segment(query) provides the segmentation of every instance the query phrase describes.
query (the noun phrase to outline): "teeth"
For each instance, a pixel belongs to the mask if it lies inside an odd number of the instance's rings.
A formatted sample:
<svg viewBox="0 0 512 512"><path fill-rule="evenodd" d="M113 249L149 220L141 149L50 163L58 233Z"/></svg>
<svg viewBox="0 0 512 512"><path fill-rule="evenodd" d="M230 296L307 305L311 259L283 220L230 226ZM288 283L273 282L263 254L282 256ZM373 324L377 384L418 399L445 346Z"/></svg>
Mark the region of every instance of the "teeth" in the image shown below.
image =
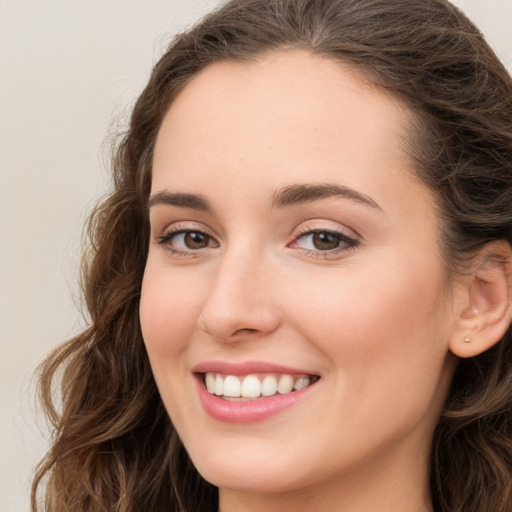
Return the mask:
<svg viewBox="0 0 512 512"><path fill-rule="evenodd" d="M293 378L289 375L283 375L280 379L277 386L277 391L281 394L287 394L291 392L293 388L294 384L294 382Z"/></svg>
<svg viewBox="0 0 512 512"><path fill-rule="evenodd" d="M206 376L205 380L207 389L209 393L213 394L215 393L216 381L216 377L211 373L207 373Z"/></svg>
<svg viewBox="0 0 512 512"><path fill-rule="evenodd" d="M223 375L209 372L204 375L205 384L209 393L224 397L227 399L253 399L261 396L266 397L272 396L278 393L285 394L305 388L311 384L311 379L306 375L294 376L288 374L276 375L268 375L259 377L258 375L248 375L244 377L240 377L232 375Z"/></svg>
<svg viewBox="0 0 512 512"><path fill-rule="evenodd" d="M236 377L231 375L225 377L224 382L224 386L223 395L227 397L239 397L241 392L241 385L240 380Z"/></svg>
<svg viewBox="0 0 512 512"><path fill-rule="evenodd" d="M271 396L276 394L277 390L277 381L275 377L270 375L270 376L265 377L262 383L262 395L265 396Z"/></svg>
<svg viewBox="0 0 512 512"><path fill-rule="evenodd" d="M222 394L223 396L224 382L221 376L219 375L216 376L214 391L215 395L221 396Z"/></svg>
<svg viewBox="0 0 512 512"><path fill-rule="evenodd" d="M260 380L255 376L251 375L246 377L243 381L241 388L241 396L251 398L259 397L261 393L261 385Z"/></svg>
<svg viewBox="0 0 512 512"><path fill-rule="evenodd" d="M293 390L299 390L304 388L310 385L310 379L307 377L300 377L294 384Z"/></svg>

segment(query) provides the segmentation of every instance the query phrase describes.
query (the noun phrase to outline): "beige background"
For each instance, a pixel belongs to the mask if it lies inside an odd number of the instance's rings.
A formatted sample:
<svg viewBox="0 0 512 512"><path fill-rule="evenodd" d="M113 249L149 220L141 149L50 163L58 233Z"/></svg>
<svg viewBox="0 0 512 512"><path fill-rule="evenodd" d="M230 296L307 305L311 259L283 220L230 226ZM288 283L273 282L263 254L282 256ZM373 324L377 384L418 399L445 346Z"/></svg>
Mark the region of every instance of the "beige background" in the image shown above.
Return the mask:
<svg viewBox="0 0 512 512"><path fill-rule="evenodd" d="M32 374L37 364L50 348L77 331L82 322L77 308L76 268L79 257L80 233L85 211L108 184L107 166L102 155L102 143L117 121L124 119L132 102L144 84L153 63L174 31L189 24L216 4L219 0L0 0L0 322L0 461L0 512L27 512L30 476L33 466L44 450L45 440L39 429L45 427L41 419L37 425ZM512 0L457 0L459 4L482 29L501 58L512 69Z"/></svg>

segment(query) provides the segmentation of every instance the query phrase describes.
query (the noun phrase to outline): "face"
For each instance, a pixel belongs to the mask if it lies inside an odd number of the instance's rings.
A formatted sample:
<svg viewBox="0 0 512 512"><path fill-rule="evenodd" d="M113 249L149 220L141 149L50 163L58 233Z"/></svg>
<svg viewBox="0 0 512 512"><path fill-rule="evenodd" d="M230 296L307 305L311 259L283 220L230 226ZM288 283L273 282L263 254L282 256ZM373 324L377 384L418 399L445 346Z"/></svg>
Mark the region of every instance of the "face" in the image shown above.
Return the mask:
<svg viewBox="0 0 512 512"><path fill-rule="evenodd" d="M426 471L430 440L450 378L447 340L453 323L447 279L438 242L439 228L431 192L415 178L403 145L409 113L399 101L369 85L349 66L297 51L269 55L254 63L217 63L209 66L183 89L166 114L156 144L150 208L151 240L142 289L140 312L142 330L154 374L165 406L196 467L206 479L222 488L250 492L286 492L354 479L359 473L369 480L385 467L387 474Z"/></svg>

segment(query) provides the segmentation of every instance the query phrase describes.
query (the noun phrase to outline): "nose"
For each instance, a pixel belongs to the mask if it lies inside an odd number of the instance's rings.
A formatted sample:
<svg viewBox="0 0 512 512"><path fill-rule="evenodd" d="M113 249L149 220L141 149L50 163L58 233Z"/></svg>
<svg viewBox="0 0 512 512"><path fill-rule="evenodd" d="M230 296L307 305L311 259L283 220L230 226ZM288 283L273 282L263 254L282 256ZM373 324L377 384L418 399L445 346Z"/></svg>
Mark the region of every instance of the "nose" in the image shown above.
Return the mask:
<svg viewBox="0 0 512 512"><path fill-rule="evenodd" d="M270 334L278 328L280 321L280 312L274 301L272 290L276 289L272 284L272 280L276 278L275 270L270 269L261 259L249 258L240 253L225 257L218 264L210 282L209 290L198 319L198 327L219 342L233 342L249 339L256 339Z"/></svg>

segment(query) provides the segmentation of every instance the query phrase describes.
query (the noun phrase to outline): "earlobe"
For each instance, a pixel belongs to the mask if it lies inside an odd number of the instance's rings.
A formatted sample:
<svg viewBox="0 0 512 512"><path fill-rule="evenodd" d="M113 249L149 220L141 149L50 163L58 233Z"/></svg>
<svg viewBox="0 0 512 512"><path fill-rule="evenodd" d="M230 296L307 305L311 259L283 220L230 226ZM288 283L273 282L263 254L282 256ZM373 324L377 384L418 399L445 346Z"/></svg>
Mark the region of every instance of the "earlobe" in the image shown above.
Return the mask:
<svg viewBox="0 0 512 512"><path fill-rule="evenodd" d="M510 245L504 241L496 241L488 244L482 248L474 260L474 267L462 286L463 290L459 295L461 298L458 306L459 314L449 341L449 347L452 353L463 358L476 356L485 351L501 340L509 326L512 318L512 251Z"/></svg>

